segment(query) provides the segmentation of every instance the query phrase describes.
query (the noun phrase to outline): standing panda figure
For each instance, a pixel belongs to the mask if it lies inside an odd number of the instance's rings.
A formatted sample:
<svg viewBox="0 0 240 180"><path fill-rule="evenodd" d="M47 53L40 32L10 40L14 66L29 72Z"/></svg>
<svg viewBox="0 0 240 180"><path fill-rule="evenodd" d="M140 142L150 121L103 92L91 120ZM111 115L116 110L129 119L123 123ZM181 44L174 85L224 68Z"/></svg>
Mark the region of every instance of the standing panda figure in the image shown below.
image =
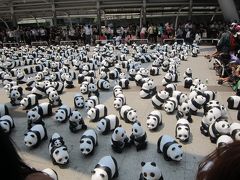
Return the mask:
<svg viewBox="0 0 240 180"><path fill-rule="evenodd" d="M217 139L222 135L226 135L230 134L230 125L226 120L220 119L218 119L210 125L209 128L210 141L213 143L216 143Z"/></svg>
<svg viewBox="0 0 240 180"><path fill-rule="evenodd" d="M93 95L99 97L99 93L97 85L94 83L89 83L88 86L88 95L89 97Z"/></svg>
<svg viewBox="0 0 240 180"><path fill-rule="evenodd" d="M164 180L163 175L162 177L162 173L158 166L157 166L155 162L141 162L141 164L142 168L139 180Z"/></svg>
<svg viewBox="0 0 240 180"><path fill-rule="evenodd" d="M54 119L59 122L62 123L66 122L70 117L71 113L71 109L70 107L66 105L63 105L59 107L55 114Z"/></svg>
<svg viewBox="0 0 240 180"><path fill-rule="evenodd" d="M119 126L119 119L116 115L110 114L112 115L108 115L101 119L97 124L97 128L96 128L98 132L99 132L103 135L107 135L110 131L114 130L115 128Z"/></svg>
<svg viewBox="0 0 240 180"><path fill-rule="evenodd" d="M166 86L166 85L171 83L173 78L171 73L166 73L162 80L162 85L165 86Z"/></svg>
<svg viewBox="0 0 240 180"><path fill-rule="evenodd" d="M0 117L4 116L5 115L9 115L9 111L7 105L5 104L0 104Z"/></svg>
<svg viewBox="0 0 240 180"><path fill-rule="evenodd" d="M187 102L184 102L178 106L178 108L176 116L177 120L182 118L187 119L189 123L192 123L192 118L190 112L190 108Z"/></svg>
<svg viewBox="0 0 240 180"><path fill-rule="evenodd" d="M10 100L11 105L14 106L20 105L21 99L22 101L23 92L23 88L19 86L13 86L10 90L9 94Z"/></svg>
<svg viewBox="0 0 240 180"><path fill-rule="evenodd" d="M53 107L61 106L62 104L61 98L60 97L56 90L55 91L51 91L48 95L49 102L52 106Z"/></svg>
<svg viewBox="0 0 240 180"><path fill-rule="evenodd" d="M92 154L95 148L98 144L97 140L97 136L96 132L92 129L88 129L90 130L86 130L83 134L80 139L80 150L83 155L87 155Z"/></svg>
<svg viewBox="0 0 240 180"><path fill-rule="evenodd" d="M198 56L198 52L197 47L193 47L192 50L192 57L197 57Z"/></svg>
<svg viewBox="0 0 240 180"><path fill-rule="evenodd" d="M38 105L38 99L36 95L34 94L28 94L30 95L26 95L28 96L24 98L20 101L20 105L24 108L22 109L29 109L37 105Z"/></svg>
<svg viewBox="0 0 240 180"><path fill-rule="evenodd" d="M126 99L124 95L125 94L120 94L116 95L116 97L114 99L114 108L117 110L122 109L120 108L124 105L126 105Z"/></svg>
<svg viewBox="0 0 240 180"><path fill-rule="evenodd" d="M54 165L58 165L62 166L63 165L67 165L69 162L69 155L68 151L67 146L66 146L62 136L61 137L58 133L54 133L51 138L49 142L49 143L48 147L50 156Z"/></svg>
<svg viewBox="0 0 240 180"><path fill-rule="evenodd" d="M105 156L100 159L100 160L97 164L92 172L92 175L91 180L111 180L118 177L118 166L117 162L115 158L111 156Z"/></svg>
<svg viewBox="0 0 240 180"><path fill-rule="evenodd" d="M225 146L228 144L233 143L233 140L231 136L227 135L222 135L217 139L217 143L216 143L218 148Z"/></svg>
<svg viewBox="0 0 240 180"><path fill-rule="evenodd" d="M124 129L121 127L116 127L111 137L111 146L113 150L114 151L118 153L122 153L123 149L127 146L128 146L130 142L129 143L129 139L126 133L125 129Z"/></svg>
<svg viewBox="0 0 240 180"><path fill-rule="evenodd" d="M113 94L115 98L118 94L123 94L122 87L119 85L115 85L113 88Z"/></svg>
<svg viewBox="0 0 240 180"><path fill-rule="evenodd" d="M99 104L97 105L93 108L92 108L87 111L88 118L91 119L89 120L95 122L100 120L102 118L106 116L107 114L107 108L106 106L102 104Z"/></svg>
<svg viewBox="0 0 240 180"><path fill-rule="evenodd" d="M193 81L191 77L188 77L184 78L184 88L188 88L189 89L192 85Z"/></svg>
<svg viewBox="0 0 240 180"><path fill-rule="evenodd" d="M145 99L151 98L151 93L150 84L147 82L145 82L142 86L139 94L140 96L140 98Z"/></svg>
<svg viewBox="0 0 240 180"><path fill-rule="evenodd" d="M25 138L24 136L24 142L27 147L34 147L34 148L38 146L39 145L41 141L45 140L49 137L47 137L47 133L46 129L43 125L39 124L37 124L32 127L32 128L28 130L28 132L24 134Z"/></svg>
<svg viewBox="0 0 240 180"><path fill-rule="evenodd" d="M158 92L156 92L158 93L154 95L151 100L152 100L152 105L153 103L154 108L159 109L160 109L165 102L168 98L169 97L169 93L167 91L163 90Z"/></svg>
<svg viewBox="0 0 240 180"><path fill-rule="evenodd" d="M87 129L87 126L86 126L84 121L79 111L75 110L76 111L72 111L70 115L69 122L69 128L72 133L76 133L82 129L85 130Z"/></svg>
<svg viewBox="0 0 240 180"><path fill-rule="evenodd" d="M192 100L191 98L188 102L188 104L190 108L190 112L192 115L196 115L197 111L202 108L202 104L203 106L206 101L206 98L201 95L199 95L195 96Z"/></svg>
<svg viewBox="0 0 240 180"><path fill-rule="evenodd" d="M65 88L74 88L75 87L73 83L73 78L70 74L66 74L64 79L65 81L64 80L65 84Z"/></svg>
<svg viewBox="0 0 240 180"><path fill-rule="evenodd" d="M168 92L170 97L174 96L173 95L173 92L176 91L176 84L170 83L171 84L167 84L165 87L165 91L167 91Z"/></svg>
<svg viewBox="0 0 240 180"><path fill-rule="evenodd" d="M174 138L168 135L162 135L159 139L157 143L157 152L159 153L163 153L163 156L166 161L172 161L170 160L177 161L181 161L182 159L183 153L182 146L177 143Z"/></svg>
<svg viewBox="0 0 240 180"><path fill-rule="evenodd" d="M135 122L132 126L132 133L130 137L130 141L136 146L136 149L137 151L146 149L147 145L147 135L143 128L142 127L140 123L141 122Z"/></svg>
<svg viewBox="0 0 240 180"><path fill-rule="evenodd" d="M5 115L1 117L0 120L0 129L1 129L6 133L10 134L13 128L15 128L15 126L13 118L9 115Z"/></svg>
<svg viewBox="0 0 240 180"><path fill-rule="evenodd" d="M121 88L124 89L128 89L129 87L129 82L128 78L120 78L118 81L119 86L123 87Z"/></svg>
<svg viewBox="0 0 240 180"><path fill-rule="evenodd" d="M83 96L79 94L75 94L74 97L74 107L77 108L84 108L84 103L85 105L84 101L85 103L84 98Z"/></svg>
<svg viewBox="0 0 240 180"><path fill-rule="evenodd" d="M162 125L162 115L160 111L156 110L152 111L147 117L147 121L146 122L148 129L152 130L156 130L158 127Z"/></svg>
<svg viewBox="0 0 240 180"><path fill-rule="evenodd" d="M232 123L230 126L230 134L233 139L239 141L240 139L240 123Z"/></svg>
<svg viewBox="0 0 240 180"><path fill-rule="evenodd" d="M52 84L55 89L58 93L58 94L62 94L64 89L64 85L63 82L58 82L60 81L56 82L52 82Z"/></svg>
<svg viewBox="0 0 240 180"><path fill-rule="evenodd" d="M234 109L239 110L240 108L240 96L230 96L227 100L229 110L230 109Z"/></svg>
<svg viewBox="0 0 240 180"><path fill-rule="evenodd" d="M84 107L87 112L89 109L96 107L95 106L99 104L99 98L96 96L90 96L85 102L85 103Z"/></svg>
<svg viewBox="0 0 240 180"><path fill-rule="evenodd" d="M178 103L176 98L172 97L170 97L164 104L164 110L168 113L173 113L176 109L178 107Z"/></svg>
<svg viewBox="0 0 240 180"><path fill-rule="evenodd" d="M121 119L122 119L127 123L133 123L137 121L137 115L136 110L135 110L131 107L127 105L123 105L125 106L122 106L119 112Z"/></svg>
<svg viewBox="0 0 240 180"><path fill-rule="evenodd" d="M188 120L184 119L179 119L176 124L175 133L175 137L181 141L179 142L188 142L190 137L190 128Z"/></svg>

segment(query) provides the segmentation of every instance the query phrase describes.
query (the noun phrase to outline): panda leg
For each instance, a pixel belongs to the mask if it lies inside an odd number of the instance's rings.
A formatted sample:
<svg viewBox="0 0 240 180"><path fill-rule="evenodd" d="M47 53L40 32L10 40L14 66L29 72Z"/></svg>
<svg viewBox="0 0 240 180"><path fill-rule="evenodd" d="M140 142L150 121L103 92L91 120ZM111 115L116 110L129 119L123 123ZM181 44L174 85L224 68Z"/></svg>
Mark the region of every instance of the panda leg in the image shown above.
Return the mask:
<svg viewBox="0 0 240 180"><path fill-rule="evenodd" d="M167 155L163 153L163 156L166 161L171 161L171 158L167 156Z"/></svg>
<svg viewBox="0 0 240 180"><path fill-rule="evenodd" d="M210 136L210 139L211 143L216 144L217 139L213 137Z"/></svg>
<svg viewBox="0 0 240 180"><path fill-rule="evenodd" d="M238 120L240 121L240 110L238 110L237 119Z"/></svg>

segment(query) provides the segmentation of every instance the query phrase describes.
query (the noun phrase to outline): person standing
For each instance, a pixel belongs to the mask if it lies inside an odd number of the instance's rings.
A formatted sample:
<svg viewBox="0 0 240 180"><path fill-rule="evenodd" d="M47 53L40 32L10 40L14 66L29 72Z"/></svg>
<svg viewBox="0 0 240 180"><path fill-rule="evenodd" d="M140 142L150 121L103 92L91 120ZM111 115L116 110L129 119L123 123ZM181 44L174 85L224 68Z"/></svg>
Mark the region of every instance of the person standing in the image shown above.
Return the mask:
<svg viewBox="0 0 240 180"><path fill-rule="evenodd" d="M88 25L84 27L85 31L85 44L91 44L92 32L92 27L89 25Z"/></svg>

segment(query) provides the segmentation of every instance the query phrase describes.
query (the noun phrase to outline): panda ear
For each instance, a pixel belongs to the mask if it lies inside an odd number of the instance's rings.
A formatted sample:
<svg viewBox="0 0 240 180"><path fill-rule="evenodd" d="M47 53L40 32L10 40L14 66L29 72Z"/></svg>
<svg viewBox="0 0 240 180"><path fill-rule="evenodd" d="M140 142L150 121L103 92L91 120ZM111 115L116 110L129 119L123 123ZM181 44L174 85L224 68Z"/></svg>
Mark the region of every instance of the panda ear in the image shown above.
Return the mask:
<svg viewBox="0 0 240 180"><path fill-rule="evenodd" d="M177 146L180 148L182 148L182 145Z"/></svg>
<svg viewBox="0 0 240 180"><path fill-rule="evenodd" d="M118 130L116 130L115 132L117 135L118 131Z"/></svg>
<svg viewBox="0 0 240 180"><path fill-rule="evenodd" d="M140 126L141 126L140 122L138 120L137 124Z"/></svg>
<svg viewBox="0 0 240 180"><path fill-rule="evenodd" d="M120 123L118 127L122 127L122 125Z"/></svg>
<svg viewBox="0 0 240 180"><path fill-rule="evenodd" d="M30 111L28 110L25 112L28 113Z"/></svg>
<svg viewBox="0 0 240 180"><path fill-rule="evenodd" d="M93 170L92 169L91 174L95 174L95 170Z"/></svg>
<svg viewBox="0 0 240 180"><path fill-rule="evenodd" d="M141 163L142 168L145 164L145 162L141 162Z"/></svg>
<svg viewBox="0 0 240 180"><path fill-rule="evenodd" d="M156 163L155 162L151 162L151 165L155 167L156 167Z"/></svg>
<svg viewBox="0 0 240 180"><path fill-rule="evenodd" d="M27 133L24 133L24 136L27 136Z"/></svg>

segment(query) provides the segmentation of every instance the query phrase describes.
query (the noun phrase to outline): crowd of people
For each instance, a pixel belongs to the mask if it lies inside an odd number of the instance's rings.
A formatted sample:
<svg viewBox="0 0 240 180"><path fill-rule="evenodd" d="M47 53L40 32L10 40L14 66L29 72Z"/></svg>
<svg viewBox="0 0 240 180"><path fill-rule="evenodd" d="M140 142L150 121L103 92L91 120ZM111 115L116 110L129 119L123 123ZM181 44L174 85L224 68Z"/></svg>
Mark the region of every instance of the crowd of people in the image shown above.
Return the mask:
<svg viewBox="0 0 240 180"><path fill-rule="evenodd" d="M219 77L218 82L219 84L228 83L232 86L234 91L236 91L237 95L240 95L240 24L235 23L231 23L231 25L222 32L219 40L216 47L217 51L215 52L211 55L207 55L206 58L210 59L217 59L214 64L214 69L216 69L218 73L217 74Z"/></svg>
<svg viewBox="0 0 240 180"><path fill-rule="evenodd" d="M218 22L215 21L207 24L201 23L197 24L190 21L186 21L188 22L178 24L178 26L174 28L174 24L170 22L155 24L157 23L148 23L148 25L144 25L141 27L137 24L130 24L124 27L122 26L115 27L111 26L106 26L99 30L96 25L84 24L86 25L78 25L63 27L60 26L46 27L41 26L37 27L29 27L19 26L16 28L8 29L4 28L0 28L0 41L5 43L6 42L14 42L21 43L21 42L29 44L34 41L46 41L50 44L57 44L61 41L72 40L77 40L81 44L90 44L94 45L96 42L96 40L113 40L119 43L128 43L132 40L139 39L147 39L151 43L163 43L164 39L182 38L188 43L192 43L193 39L198 41L202 38L218 38L223 31L228 27L228 24L220 21Z"/></svg>

